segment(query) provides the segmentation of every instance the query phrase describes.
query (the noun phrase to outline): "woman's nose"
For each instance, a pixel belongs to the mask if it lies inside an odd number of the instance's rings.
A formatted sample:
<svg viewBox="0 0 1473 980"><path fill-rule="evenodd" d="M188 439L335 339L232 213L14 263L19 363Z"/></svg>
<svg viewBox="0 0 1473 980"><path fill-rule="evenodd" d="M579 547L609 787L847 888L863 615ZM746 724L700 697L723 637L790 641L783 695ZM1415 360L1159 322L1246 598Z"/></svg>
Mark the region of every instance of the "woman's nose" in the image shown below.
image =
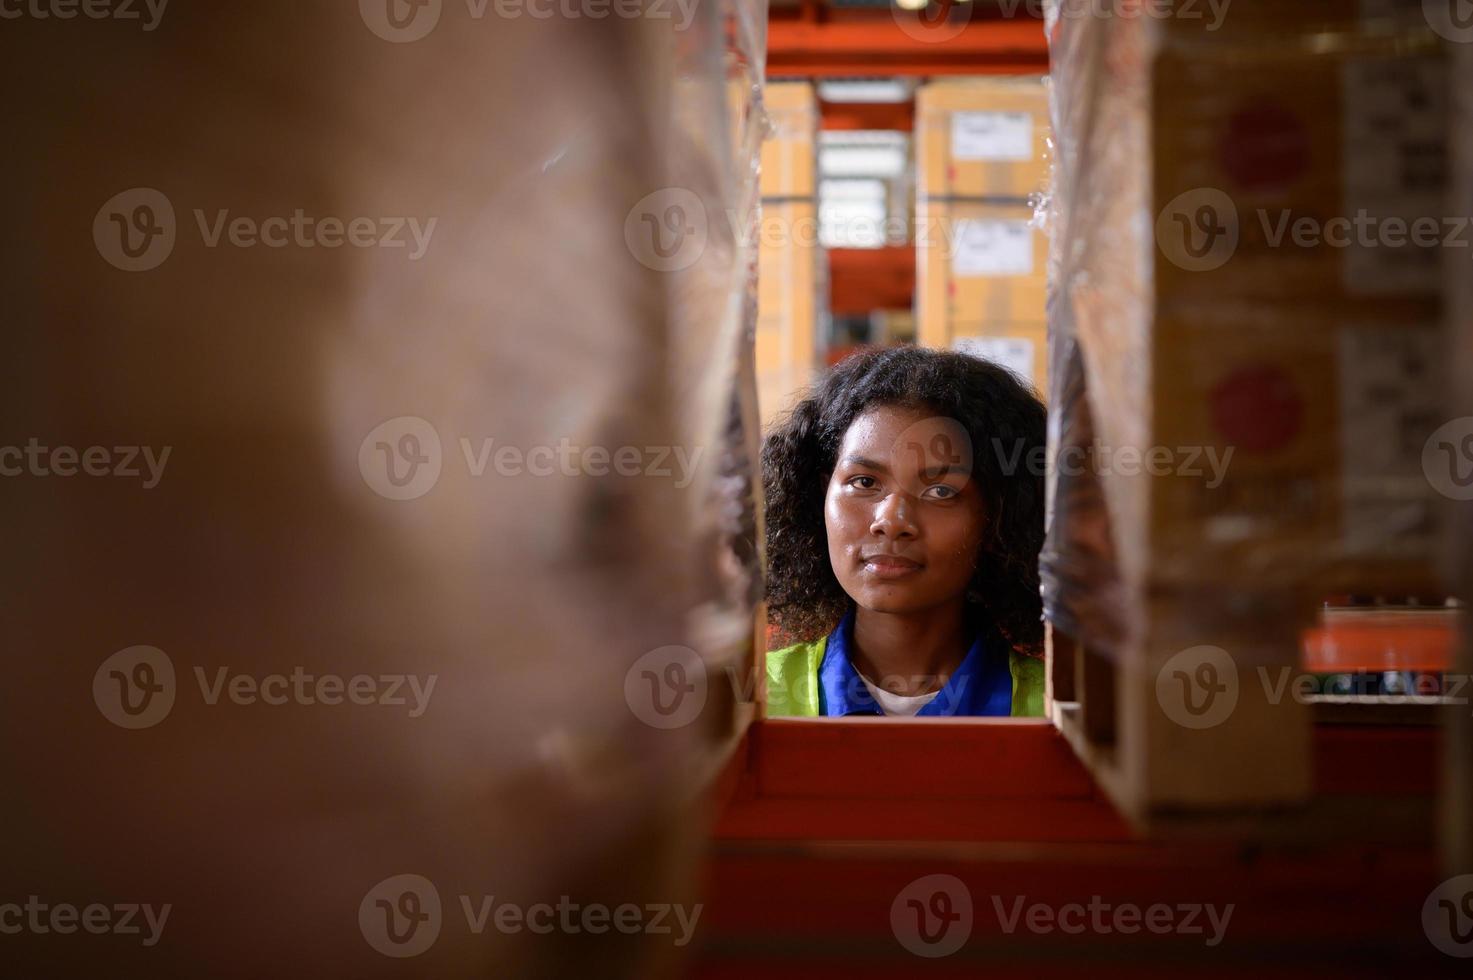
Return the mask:
<svg viewBox="0 0 1473 980"><path fill-rule="evenodd" d="M912 514L912 506L905 494L899 493L891 493L883 498L876 508L870 529L871 533L879 536L896 538L915 537L917 533Z"/></svg>

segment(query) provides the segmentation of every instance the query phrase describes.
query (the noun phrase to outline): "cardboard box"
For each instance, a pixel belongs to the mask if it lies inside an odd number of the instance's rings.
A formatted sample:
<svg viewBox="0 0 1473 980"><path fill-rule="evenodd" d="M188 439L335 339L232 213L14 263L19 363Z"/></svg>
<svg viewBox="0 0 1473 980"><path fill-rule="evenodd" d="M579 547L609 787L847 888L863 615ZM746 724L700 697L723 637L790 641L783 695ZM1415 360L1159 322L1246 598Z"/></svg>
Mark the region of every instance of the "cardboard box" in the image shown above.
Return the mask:
<svg viewBox="0 0 1473 980"><path fill-rule="evenodd" d="M760 417L764 427L790 406L811 381L818 364L818 332L820 297L818 222L816 200L816 163L819 120L817 94L810 83L774 83L765 89L764 103L772 128L761 150L762 215L759 224L758 317L754 342Z"/></svg>
<svg viewBox="0 0 1473 980"><path fill-rule="evenodd" d="M1048 359L1046 322L1025 323L990 323L958 327L948 343L951 348L992 361L1006 367L1035 388L1040 398L1044 398L1047 391L1047 373Z"/></svg>
<svg viewBox="0 0 1473 980"><path fill-rule="evenodd" d="M919 204L917 223L917 341L932 347L956 347L958 338L1014 339L1014 345L973 345L974 352L982 353L984 347L1016 368L1042 392L1046 391L1046 344L1043 330L1046 318L1048 240L1036 225L1032 208L1025 205L993 205L929 200ZM1024 344L1032 348L1028 355L1020 351Z"/></svg>
<svg viewBox="0 0 1473 980"><path fill-rule="evenodd" d="M1093 60L1065 61L1056 77L1065 192L1055 321L1080 345L1099 444L1183 463L1183 454L1235 451L1225 477L1214 486L1174 473L1155 476L1136 465L1101 467L1100 477L1123 580L1134 595L1181 588L1412 593L1435 590L1437 523L1420 455L1437 417L1440 249L1406 249L1382 242L1347 248L1273 245L1260 216L1324 227L1332 218L1442 216L1446 139L1443 54L1424 22L1405 33L1358 31L1347 16L1338 35L1300 35L1278 31L1177 43L1181 29L1141 21L1062 19L1060 30L1096 32L1076 50L1098 52ZM1228 208L1240 214L1236 238L1220 233Z"/></svg>
<svg viewBox="0 0 1473 980"><path fill-rule="evenodd" d="M1154 120L1149 141L1155 179L1150 214L1155 221L1158 297L1164 305L1180 298L1246 298L1388 305L1435 296L1441 291L1441 243L1452 234L1468 239L1468 228L1446 220L1448 66L1433 42L1351 36L1314 57L1292 44L1215 48L1165 46L1153 70Z"/></svg>
<svg viewBox="0 0 1473 980"><path fill-rule="evenodd" d="M943 198L1025 199L1044 190L1048 176L1049 112L1047 90L1041 77L943 79L921 87L916 94L915 132L919 197Z"/></svg>
<svg viewBox="0 0 1473 980"><path fill-rule="evenodd" d="M812 199L770 199L764 203L759 227L758 312L755 340L755 358L760 416L764 427L780 412L788 409L801 391L809 384L818 365L818 327L822 303L817 208Z"/></svg>
<svg viewBox="0 0 1473 980"><path fill-rule="evenodd" d="M1352 319L1304 310L1253 309L1249 318L1206 308L1160 320L1153 363L1153 460L1143 450L1141 464L1111 461L1116 480L1140 479L1148 497L1151 579L1202 585L1228 577L1260 588L1295 589L1310 575L1318 576L1325 591L1372 592L1432 584L1426 559L1436 548L1437 523L1422 466L1423 444L1439 419L1441 328L1434 319L1421 324Z"/></svg>
<svg viewBox="0 0 1473 980"><path fill-rule="evenodd" d="M761 188L764 199L811 198L816 194L816 146L819 118L817 95L813 86L805 82L770 83L765 89L764 104L772 129L761 150Z"/></svg>

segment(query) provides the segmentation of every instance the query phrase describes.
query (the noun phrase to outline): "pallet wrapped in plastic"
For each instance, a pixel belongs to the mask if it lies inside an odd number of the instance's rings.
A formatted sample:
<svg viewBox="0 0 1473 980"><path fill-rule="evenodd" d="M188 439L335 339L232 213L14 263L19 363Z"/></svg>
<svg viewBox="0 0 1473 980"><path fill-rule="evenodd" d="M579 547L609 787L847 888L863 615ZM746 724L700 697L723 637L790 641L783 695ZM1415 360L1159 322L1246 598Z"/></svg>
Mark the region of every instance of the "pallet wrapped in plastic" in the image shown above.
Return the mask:
<svg viewBox="0 0 1473 980"><path fill-rule="evenodd" d="M753 211L764 5L740 0L693 8L694 19L484 17L462 4L261 2L244 5L170 5L152 27L90 17L7 19L0 76L25 98L4 164L7 344L0 413L4 682L0 694L4 899L88 909L88 930L4 936L4 972L23 975L675 976L679 950L668 935L506 928L505 905L617 909L693 902L694 784L730 723L699 709L719 697L718 672L697 692L707 638L750 633L756 570L750 346L752 257L726 216ZM163 935L131 915L133 934L94 935L92 911L145 903Z"/></svg>
<svg viewBox="0 0 1473 980"><path fill-rule="evenodd" d="M1089 609L1079 631L1112 642L1140 629L1146 596L1166 590L1183 595L1302 595L1305 609L1326 592L1435 592L1439 522L1422 468L1422 450L1441 392L1440 255L1446 158L1446 67L1443 48L1425 20L1349 0L1283 4L1235 4L1216 27L1198 18L1101 15L1097 4L1064 0L1051 9L1059 201L1050 314L1055 380L1054 515L1045 561L1055 609ZM1120 603L1103 607L1083 594L1107 595L1112 570L1123 589Z"/></svg>
<svg viewBox="0 0 1473 980"><path fill-rule="evenodd" d="M1468 255L1450 251L1445 268L1449 299L1449 323L1454 342L1453 370L1462 383L1450 387L1449 415L1455 438L1448 440L1460 469L1449 471L1451 497L1445 503L1454 533L1447 538L1447 553L1458 582L1457 594L1464 604L1473 603L1473 387L1467 380L1473 378L1473 276L1468 275ZM1447 708L1446 797L1442 813L1449 875L1473 874L1473 716L1465 704ZM1473 216L1473 29L1462 36L1466 42L1457 49L1452 89L1454 100L1454 133L1452 214ZM1465 626L1456 674L1463 677L1473 676L1473 633Z"/></svg>

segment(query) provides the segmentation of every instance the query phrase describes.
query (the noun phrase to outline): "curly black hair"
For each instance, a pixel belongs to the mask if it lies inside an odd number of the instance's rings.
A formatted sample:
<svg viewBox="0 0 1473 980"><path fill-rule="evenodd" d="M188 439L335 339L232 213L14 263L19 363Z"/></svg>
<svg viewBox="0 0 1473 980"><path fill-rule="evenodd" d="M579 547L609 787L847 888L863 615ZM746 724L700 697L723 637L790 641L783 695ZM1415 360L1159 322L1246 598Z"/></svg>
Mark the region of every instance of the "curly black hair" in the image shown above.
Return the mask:
<svg viewBox="0 0 1473 980"><path fill-rule="evenodd" d="M1044 538L1045 489L1041 463L1046 437L1046 410L1031 389L1010 371L991 362L960 353L908 346L858 351L834 367L765 437L761 458L766 500L767 598L770 620L780 636L811 641L832 631L852 603L831 569L823 505L841 442L854 419L875 406L920 408L954 420L965 428L974 446L973 474L984 494L988 524L967 595L1020 652L1038 656L1043 641L1038 559Z"/></svg>

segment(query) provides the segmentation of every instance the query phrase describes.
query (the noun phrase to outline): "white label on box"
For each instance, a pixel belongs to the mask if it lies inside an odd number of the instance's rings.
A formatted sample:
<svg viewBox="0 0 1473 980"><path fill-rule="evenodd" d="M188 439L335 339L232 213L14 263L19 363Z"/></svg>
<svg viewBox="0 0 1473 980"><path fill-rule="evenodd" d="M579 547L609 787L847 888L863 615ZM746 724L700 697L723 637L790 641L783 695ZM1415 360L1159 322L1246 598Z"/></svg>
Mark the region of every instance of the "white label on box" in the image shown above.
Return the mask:
<svg viewBox="0 0 1473 980"><path fill-rule="evenodd" d="M990 337L966 337L954 339L953 348L960 352L996 363L1008 369L1030 384L1034 383L1035 344L1033 340L1022 338Z"/></svg>
<svg viewBox="0 0 1473 980"><path fill-rule="evenodd" d="M951 116L951 152L954 160L1031 161L1034 156L1033 117L1027 112L957 112Z"/></svg>
<svg viewBox="0 0 1473 980"><path fill-rule="evenodd" d="M1339 338L1339 361L1342 542L1351 554L1424 553L1434 532L1428 481L1422 467L1424 442L1440 421L1437 375L1439 330L1434 326L1363 326L1344 327Z"/></svg>
<svg viewBox="0 0 1473 980"><path fill-rule="evenodd" d="M1342 267L1343 286L1352 295L1436 294L1441 286L1442 241L1451 229L1444 217L1449 161L1447 141L1449 115L1446 66L1434 58L1388 57L1349 60L1342 69L1343 115L1342 146L1344 197L1339 231L1325 224L1325 242L1341 241L1344 252Z"/></svg>
<svg viewBox="0 0 1473 980"><path fill-rule="evenodd" d="M1014 277L1031 275L1034 270L1034 229L1028 220L959 219L953 224L952 270L955 277Z"/></svg>

